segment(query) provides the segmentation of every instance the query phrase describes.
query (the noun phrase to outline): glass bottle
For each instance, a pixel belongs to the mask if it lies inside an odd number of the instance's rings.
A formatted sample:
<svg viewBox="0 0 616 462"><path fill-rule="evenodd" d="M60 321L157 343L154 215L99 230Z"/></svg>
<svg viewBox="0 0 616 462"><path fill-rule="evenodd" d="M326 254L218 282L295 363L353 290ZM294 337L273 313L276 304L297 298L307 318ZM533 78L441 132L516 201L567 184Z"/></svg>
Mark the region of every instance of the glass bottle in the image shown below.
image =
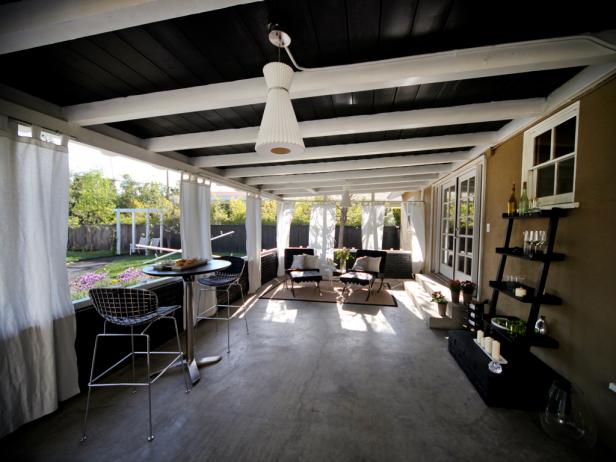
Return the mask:
<svg viewBox="0 0 616 462"><path fill-rule="evenodd" d="M517 201L515 195L515 183L513 183L512 187L512 191L508 201L507 204L507 213L509 216L513 216L516 214L517 210Z"/></svg>
<svg viewBox="0 0 616 462"><path fill-rule="evenodd" d="M535 333L541 335L546 335L547 333L547 324L545 318L546 317L542 315L536 322L535 325Z"/></svg>
<svg viewBox="0 0 616 462"><path fill-rule="evenodd" d="M528 213L529 205L529 200L527 194L527 182L523 182L523 184L520 198L518 207L518 211L519 215L524 215Z"/></svg>

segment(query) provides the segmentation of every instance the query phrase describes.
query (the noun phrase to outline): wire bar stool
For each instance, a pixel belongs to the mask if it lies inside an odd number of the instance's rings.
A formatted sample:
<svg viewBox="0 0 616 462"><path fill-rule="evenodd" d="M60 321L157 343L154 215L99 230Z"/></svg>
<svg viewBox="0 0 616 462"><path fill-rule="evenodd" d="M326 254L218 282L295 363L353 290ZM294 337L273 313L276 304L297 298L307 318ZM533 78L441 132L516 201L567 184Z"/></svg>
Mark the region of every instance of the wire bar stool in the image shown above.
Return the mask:
<svg viewBox="0 0 616 462"><path fill-rule="evenodd" d="M157 295L150 290L119 288L99 288L88 291L96 310L104 319L103 333L97 335L95 341L83 426L82 441L87 440L87 420L92 389L99 387L133 387L133 393L137 392L135 387L147 387L148 393L148 411L149 431L147 440L151 442L154 438L152 427L152 410L151 387L169 368L179 361L183 364L185 385L187 394L191 389L187 367L183 360L184 354L181 347L177 322L173 314L176 310L181 309L180 305L159 307ZM94 378L95 364L99 340L105 337L114 338L123 338L130 337L132 351ZM173 321L177 343L177 351L150 351L150 336L146 333L153 323L163 319L167 319ZM104 377L130 358L132 365L132 382L101 382ZM135 378L135 355L145 355L147 367L147 382L137 382ZM150 374L150 355L172 355L171 361L157 373ZM107 323L130 328L130 333L107 333ZM135 351L135 338L145 338L146 351ZM135 333L135 327L146 325L140 333Z"/></svg>
<svg viewBox="0 0 616 462"><path fill-rule="evenodd" d="M198 306L201 307L201 292L213 291L217 295L218 289L227 293L227 304L219 304L217 299L215 304L205 309L205 312L217 307L216 316L207 316L200 313L196 316L197 320L207 319L211 320L227 322L227 353L230 353L230 321L233 317L230 312L230 308L241 308L245 303L242 285L240 281L246 267L246 263L244 259L240 257L224 257L224 260L231 262L231 266L224 272L215 272L208 275L197 280L199 285ZM239 287L242 303L241 305L230 305L230 292L233 287ZM218 307L226 308L226 316L222 317L218 316ZM247 318L247 314L244 312L244 318L247 336L249 333Z"/></svg>

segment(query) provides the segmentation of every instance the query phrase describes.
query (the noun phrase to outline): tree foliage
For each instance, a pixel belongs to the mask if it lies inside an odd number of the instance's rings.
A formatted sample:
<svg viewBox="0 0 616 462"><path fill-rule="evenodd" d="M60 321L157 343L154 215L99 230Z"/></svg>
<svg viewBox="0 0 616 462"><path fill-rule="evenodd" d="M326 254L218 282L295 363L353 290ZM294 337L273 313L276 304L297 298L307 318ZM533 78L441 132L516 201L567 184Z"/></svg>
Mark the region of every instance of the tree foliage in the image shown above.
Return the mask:
<svg viewBox="0 0 616 462"><path fill-rule="evenodd" d="M73 227L83 225L93 226L112 222L115 216L114 211L117 201L117 192L112 180L105 178L101 171L92 171L90 172L74 175L71 182L69 192L69 225Z"/></svg>

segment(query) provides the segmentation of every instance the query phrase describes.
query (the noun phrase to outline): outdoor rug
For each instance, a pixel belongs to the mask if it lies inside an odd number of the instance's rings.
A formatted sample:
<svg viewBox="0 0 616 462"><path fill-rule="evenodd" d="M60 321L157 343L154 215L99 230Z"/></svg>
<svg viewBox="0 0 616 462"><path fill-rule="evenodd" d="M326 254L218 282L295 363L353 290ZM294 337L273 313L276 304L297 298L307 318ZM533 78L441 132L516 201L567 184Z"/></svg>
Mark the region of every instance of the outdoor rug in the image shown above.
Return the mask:
<svg viewBox="0 0 616 462"><path fill-rule="evenodd" d="M275 285L260 296L259 299L300 301L313 302L335 303L359 305L384 306L398 307L396 300L389 291L390 289L389 283L385 283L382 290L377 292L380 282L376 283L371 295L368 301L366 302L367 288L363 287L353 287L347 292L345 296L342 295L343 284L337 282L321 281L321 294L314 283L309 283L295 284L295 296L294 298L290 286L286 289L283 282Z"/></svg>

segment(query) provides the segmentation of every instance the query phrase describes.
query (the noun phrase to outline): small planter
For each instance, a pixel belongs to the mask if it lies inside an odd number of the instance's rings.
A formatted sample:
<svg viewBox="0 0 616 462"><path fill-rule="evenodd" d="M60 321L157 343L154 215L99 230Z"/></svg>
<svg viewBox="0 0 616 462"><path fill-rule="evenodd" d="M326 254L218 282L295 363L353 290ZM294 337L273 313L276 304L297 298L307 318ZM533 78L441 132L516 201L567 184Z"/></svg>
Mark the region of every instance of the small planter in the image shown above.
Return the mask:
<svg viewBox="0 0 616 462"><path fill-rule="evenodd" d="M447 303L438 303L438 310L439 316L444 317L446 317L447 305Z"/></svg>
<svg viewBox="0 0 616 462"><path fill-rule="evenodd" d="M471 293L463 293L463 303L465 304L469 304L471 303L473 294Z"/></svg>
<svg viewBox="0 0 616 462"><path fill-rule="evenodd" d="M452 303L459 303L460 295L460 291L451 291L451 297Z"/></svg>

